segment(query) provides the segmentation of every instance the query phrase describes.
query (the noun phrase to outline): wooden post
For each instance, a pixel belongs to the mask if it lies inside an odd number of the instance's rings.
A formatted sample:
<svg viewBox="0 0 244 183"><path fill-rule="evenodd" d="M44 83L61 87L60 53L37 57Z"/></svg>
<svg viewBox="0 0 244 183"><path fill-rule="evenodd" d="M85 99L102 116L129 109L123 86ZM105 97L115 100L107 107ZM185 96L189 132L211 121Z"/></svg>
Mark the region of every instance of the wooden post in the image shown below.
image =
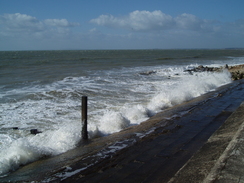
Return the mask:
<svg viewBox="0 0 244 183"><path fill-rule="evenodd" d="M31 128L30 133L35 135L39 133L43 133L40 131L37 130L39 129L32 129Z"/></svg>
<svg viewBox="0 0 244 183"><path fill-rule="evenodd" d="M88 139L87 124L87 96L82 96L82 137L85 141L86 140Z"/></svg>

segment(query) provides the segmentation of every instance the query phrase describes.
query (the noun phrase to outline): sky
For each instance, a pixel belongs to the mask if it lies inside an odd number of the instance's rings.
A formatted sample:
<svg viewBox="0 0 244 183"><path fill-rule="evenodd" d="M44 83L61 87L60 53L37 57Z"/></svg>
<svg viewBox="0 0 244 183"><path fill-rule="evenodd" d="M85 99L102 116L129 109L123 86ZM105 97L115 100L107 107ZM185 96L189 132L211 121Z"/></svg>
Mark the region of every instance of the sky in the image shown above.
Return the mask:
<svg viewBox="0 0 244 183"><path fill-rule="evenodd" d="M244 48L244 0L0 0L0 51L11 50L63 50L118 49L201 49Z"/></svg>

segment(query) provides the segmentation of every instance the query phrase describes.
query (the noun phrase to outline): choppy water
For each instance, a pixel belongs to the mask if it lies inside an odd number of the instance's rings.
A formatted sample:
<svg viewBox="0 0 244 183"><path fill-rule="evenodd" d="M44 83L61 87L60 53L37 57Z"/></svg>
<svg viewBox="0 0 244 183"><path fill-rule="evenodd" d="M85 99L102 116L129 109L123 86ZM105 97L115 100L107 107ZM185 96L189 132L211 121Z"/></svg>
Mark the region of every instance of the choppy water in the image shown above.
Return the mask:
<svg viewBox="0 0 244 183"><path fill-rule="evenodd" d="M220 86L231 82L230 74L226 72L216 73L195 73L191 75L183 70L200 65L217 66L244 64L244 50L100 50L92 51L24 51L0 52L0 176L16 169L21 165L34 161L44 156L57 155L75 147L80 140L81 136L81 97L84 95L88 96L88 121L89 139L117 132L131 125L135 125L147 119L154 114L164 109L191 99L215 89ZM29 130L35 128L43 132L36 135L31 135ZM18 131L12 128L19 127Z"/></svg>

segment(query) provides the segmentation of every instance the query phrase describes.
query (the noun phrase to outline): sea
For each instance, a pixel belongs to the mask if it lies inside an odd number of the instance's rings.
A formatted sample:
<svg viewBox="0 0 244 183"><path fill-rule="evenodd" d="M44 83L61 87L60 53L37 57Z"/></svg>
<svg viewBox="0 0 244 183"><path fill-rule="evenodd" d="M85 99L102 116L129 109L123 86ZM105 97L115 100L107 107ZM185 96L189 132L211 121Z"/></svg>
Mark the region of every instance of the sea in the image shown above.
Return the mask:
<svg viewBox="0 0 244 183"><path fill-rule="evenodd" d="M244 49L219 49L215 50L203 49L185 49L167 50L153 49L151 50L67 50L45 51L0 51L0 176L4 176L24 165L44 157L58 155L76 147L80 143L82 126L81 117L81 102L82 96L88 96L88 135L90 139L103 137L122 130L133 125L137 125L163 110L190 100L232 82L230 73L225 70L221 72L189 72L185 71L201 65L212 67L220 67L244 64ZM31 129L36 129L41 133L30 134Z"/></svg>

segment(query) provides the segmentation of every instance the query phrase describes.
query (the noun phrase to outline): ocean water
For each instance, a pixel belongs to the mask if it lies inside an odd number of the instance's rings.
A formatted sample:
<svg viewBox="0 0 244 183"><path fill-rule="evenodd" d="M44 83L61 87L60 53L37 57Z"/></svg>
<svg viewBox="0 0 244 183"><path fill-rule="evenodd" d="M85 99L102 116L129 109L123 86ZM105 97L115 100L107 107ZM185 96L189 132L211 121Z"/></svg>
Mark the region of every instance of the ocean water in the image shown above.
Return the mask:
<svg viewBox="0 0 244 183"><path fill-rule="evenodd" d="M17 169L21 166L39 159L45 156L54 156L67 151L77 146L81 138L81 96L88 96L88 128L89 138L98 138L119 131L132 125L137 125L151 117L156 113L173 106L192 99L231 82L231 77L227 70L219 73L206 72L190 74L184 70L201 65L219 67L217 66L244 64L244 50L236 50L226 49L224 50L108 50L48 51L8 51L0 52L0 176L4 176L8 173ZM42 132L36 135L30 134L30 129L37 129Z"/></svg>

